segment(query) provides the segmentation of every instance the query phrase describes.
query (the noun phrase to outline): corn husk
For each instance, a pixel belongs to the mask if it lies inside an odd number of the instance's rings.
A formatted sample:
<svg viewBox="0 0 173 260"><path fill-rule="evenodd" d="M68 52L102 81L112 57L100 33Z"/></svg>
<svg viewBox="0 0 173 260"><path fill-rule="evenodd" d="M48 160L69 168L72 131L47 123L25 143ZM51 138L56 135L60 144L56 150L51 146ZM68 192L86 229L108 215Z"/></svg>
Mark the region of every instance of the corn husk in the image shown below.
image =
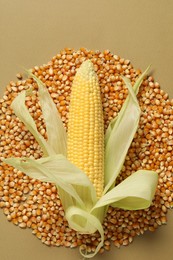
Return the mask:
<svg viewBox="0 0 173 260"><path fill-rule="evenodd" d="M98 199L93 185L85 174L66 158L66 133L59 114L55 105L49 94L48 90L41 81L29 72L29 74L37 83L39 88L38 95L46 126L48 140L45 140L37 130L36 125L25 104L25 98L28 92L24 91L19 94L12 103L12 107L17 117L24 123L26 127L35 137L43 151L43 158L38 159L28 158L10 158L4 159L4 161L31 177L44 182L54 183L57 187L62 204L64 208L66 218L70 227L80 233L85 234L91 234L97 231L100 235L100 241L94 253L86 254L80 247L80 253L86 258L90 258L94 256L98 253L104 242L104 232L102 224L109 205L123 209L134 210L147 208L151 205L157 185L158 177L156 172L142 169L134 173L116 186L116 180L122 169L125 159L127 153L137 129L140 117L140 108L136 96L141 83L148 71L148 68L137 80L133 88L128 78L122 77L125 83L129 93L117 117L113 119L108 128L105 135L105 184L103 196Z"/></svg>

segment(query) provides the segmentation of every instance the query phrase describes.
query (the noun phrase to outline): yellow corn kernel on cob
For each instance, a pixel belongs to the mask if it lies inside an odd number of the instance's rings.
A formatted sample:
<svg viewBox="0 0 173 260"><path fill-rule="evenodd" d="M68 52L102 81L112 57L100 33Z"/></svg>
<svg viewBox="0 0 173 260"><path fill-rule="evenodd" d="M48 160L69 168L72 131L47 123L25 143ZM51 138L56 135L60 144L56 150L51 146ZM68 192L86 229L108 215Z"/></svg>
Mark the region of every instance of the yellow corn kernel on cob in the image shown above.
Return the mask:
<svg viewBox="0 0 173 260"><path fill-rule="evenodd" d="M101 197L103 191L104 181L104 129L103 112L101 98L100 89L97 76L94 70L94 66L90 60L87 60L82 63L76 74L73 82L71 95L70 102L68 122L67 154L68 159L79 168L85 172L96 189L97 197Z"/></svg>

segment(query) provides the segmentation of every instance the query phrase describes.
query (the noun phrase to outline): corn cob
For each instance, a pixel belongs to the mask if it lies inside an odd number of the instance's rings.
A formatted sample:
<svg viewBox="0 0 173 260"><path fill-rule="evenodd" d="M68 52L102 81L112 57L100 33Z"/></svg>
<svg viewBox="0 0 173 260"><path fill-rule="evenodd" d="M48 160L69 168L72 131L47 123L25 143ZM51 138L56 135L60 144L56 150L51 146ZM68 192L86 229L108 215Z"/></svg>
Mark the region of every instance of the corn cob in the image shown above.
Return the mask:
<svg viewBox="0 0 173 260"><path fill-rule="evenodd" d="M86 173L90 180L93 184L96 190L97 198L101 197L103 191L104 179L104 131L103 112L101 98L100 89L97 76L94 70L94 66L90 60L86 60L81 66L78 70L75 77L73 82L70 102L68 124L67 152L67 156L69 160Z"/></svg>

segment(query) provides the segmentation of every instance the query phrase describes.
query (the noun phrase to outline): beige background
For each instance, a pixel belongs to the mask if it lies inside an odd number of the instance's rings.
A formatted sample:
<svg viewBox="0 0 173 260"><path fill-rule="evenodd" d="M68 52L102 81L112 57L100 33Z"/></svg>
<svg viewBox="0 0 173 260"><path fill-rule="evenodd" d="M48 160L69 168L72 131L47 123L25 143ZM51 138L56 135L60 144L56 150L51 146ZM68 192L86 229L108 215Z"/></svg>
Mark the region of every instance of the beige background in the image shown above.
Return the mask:
<svg viewBox="0 0 173 260"><path fill-rule="evenodd" d="M83 47L90 49L97 49L101 50L108 49L112 52L130 60L135 67L143 70L148 64L152 64L154 78L160 83L162 88L169 93L173 99L173 13L173 0L154 0L156 1L138 0L57 0L0 0L0 90L2 95L4 89L10 80L15 80L15 76L17 72L22 72L23 67L28 68L46 63L64 47L72 47L76 49ZM50 248L44 245L31 234L30 230L22 230L7 221L0 209L0 260L27 260L31 259L44 260L55 260L63 258L65 260L82 259L79 255L78 250L73 250L61 248ZM100 256L95 257L95 259L110 260L114 259L121 260L144 260L148 259L153 260L168 260L172 259L173 235L173 211L168 214L168 224L159 228L155 233L148 233L135 239L135 240L130 246L117 249L112 246L111 251Z"/></svg>

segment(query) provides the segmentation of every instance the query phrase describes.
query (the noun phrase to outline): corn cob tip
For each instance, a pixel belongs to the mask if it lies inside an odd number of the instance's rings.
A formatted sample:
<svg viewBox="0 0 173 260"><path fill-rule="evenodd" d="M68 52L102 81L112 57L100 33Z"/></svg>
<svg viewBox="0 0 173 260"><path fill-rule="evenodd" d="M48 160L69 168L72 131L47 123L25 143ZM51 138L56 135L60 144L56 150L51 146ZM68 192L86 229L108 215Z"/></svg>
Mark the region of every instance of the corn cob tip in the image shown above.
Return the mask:
<svg viewBox="0 0 173 260"><path fill-rule="evenodd" d="M87 81L91 79L92 77L96 77L96 76L93 64L91 61L92 60L85 60L81 65L78 70L77 73L77 75L81 77L85 80Z"/></svg>

